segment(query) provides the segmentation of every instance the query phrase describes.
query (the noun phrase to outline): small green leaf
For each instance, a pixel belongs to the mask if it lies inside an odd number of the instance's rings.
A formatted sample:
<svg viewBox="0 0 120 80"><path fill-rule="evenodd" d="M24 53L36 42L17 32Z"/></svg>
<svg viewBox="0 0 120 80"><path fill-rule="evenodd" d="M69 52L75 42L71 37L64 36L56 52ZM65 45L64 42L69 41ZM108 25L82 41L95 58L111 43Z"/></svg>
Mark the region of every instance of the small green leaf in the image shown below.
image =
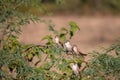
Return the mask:
<svg viewBox="0 0 120 80"><path fill-rule="evenodd" d="M66 34L62 33L61 32L60 37L61 41L64 42L65 42L66 38Z"/></svg>
<svg viewBox="0 0 120 80"><path fill-rule="evenodd" d="M51 31L55 31L55 30L53 25L49 25L49 30Z"/></svg>
<svg viewBox="0 0 120 80"><path fill-rule="evenodd" d="M120 46L117 46L115 49L115 51L116 55L120 55Z"/></svg>
<svg viewBox="0 0 120 80"><path fill-rule="evenodd" d="M55 57L52 53L50 56L50 57L52 60L56 58Z"/></svg>
<svg viewBox="0 0 120 80"><path fill-rule="evenodd" d="M28 58L30 61L33 57L33 54L28 54Z"/></svg>
<svg viewBox="0 0 120 80"><path fill-rule="evenodd" d="M68 32L69 31L65 28L63 26L60 30L61 33L63 33L67 34Z"/></svg>
<svg viewBox="0 0 120 80"><path fill-rule="evenodd" d="M70 40L74 34L73 31L70 31L69 35L70 33Z"/></svg>
<svg viewBox="0 0 120 80"><path fill-rule="evenodd" d="M74 35L74 33L78 30L80 30L79 26L74 22L71 21L69 24L70 26L70 32L69 30L70 40Z"/></svg>
<svg viewBox="0 0 120 80"><path fill-rule="evenodd" d="M51 41L52 40L52 36L50 35L48 35L44 37L43 36L42 41L45 40Z"/></svg>
<svg viewBox="0 0 120 80"><path fill-rule="evenodd" d="M71 21L69 24L71 28L71 29L73 32L77 30L80 30L79 26L74 22Z"/></svg>

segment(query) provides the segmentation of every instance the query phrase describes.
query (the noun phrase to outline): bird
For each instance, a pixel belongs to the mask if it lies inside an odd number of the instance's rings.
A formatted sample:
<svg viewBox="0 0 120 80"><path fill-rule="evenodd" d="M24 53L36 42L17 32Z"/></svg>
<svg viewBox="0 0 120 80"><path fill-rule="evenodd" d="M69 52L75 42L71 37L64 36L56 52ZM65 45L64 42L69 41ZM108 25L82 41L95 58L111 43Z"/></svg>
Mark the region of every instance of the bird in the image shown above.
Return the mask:
<svg viewBox="0 0 120 80"><path fill-rule="evenodd" d="M87 54L85 54L79 51L76 45L73 45L72 48L72 52L75 54L82 56L87 56Z"/></svg>
<svg viewBox="0 0 120 80"><path fill-rule="evenodd" d="M63 45L61 41L60 40L59 36L57 34L55 37L55 43L59 46L63 47Z"/></svg>
<svg viewBox="0 0 120 80"><path fill-rule="evenodd" d="M80 75L80 70L77 63L73 62L75 63L71 63L71 67L73 72L76 76Z"/></svg>
<svg viewBox="0 0 120 80"><path fill-rule="evenodd" d="M68 55L68 52L72 52L72 47L69 40L66 40L65 45L66 52Z"/></svg>

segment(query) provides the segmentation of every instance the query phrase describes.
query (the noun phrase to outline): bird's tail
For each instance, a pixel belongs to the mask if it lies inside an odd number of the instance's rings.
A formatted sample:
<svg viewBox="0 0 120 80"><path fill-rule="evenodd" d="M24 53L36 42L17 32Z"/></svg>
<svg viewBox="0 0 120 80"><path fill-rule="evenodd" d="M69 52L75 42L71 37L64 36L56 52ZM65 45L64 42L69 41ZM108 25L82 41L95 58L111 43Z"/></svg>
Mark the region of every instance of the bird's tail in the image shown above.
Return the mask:
<svg viewBox="0 0 120 80"><path fill-rule="evenodd" d="M88 55L81 52L79 52L79 55L82 56L86 56Z"/></svg>

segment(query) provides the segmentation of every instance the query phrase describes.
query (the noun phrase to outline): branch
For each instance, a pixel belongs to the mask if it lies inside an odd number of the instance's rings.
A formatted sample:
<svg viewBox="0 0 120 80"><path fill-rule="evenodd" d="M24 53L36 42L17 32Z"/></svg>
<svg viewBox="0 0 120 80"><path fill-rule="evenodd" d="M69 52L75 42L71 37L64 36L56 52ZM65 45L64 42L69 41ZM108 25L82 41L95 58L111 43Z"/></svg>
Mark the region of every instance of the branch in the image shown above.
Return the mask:
<svg viewBox="0 0 120 80"><path fill-rule="evenodd" d="M62 55L55 61L53 65L51 65L50 70L53 68L58 64L59 64L59 62L65 55L66 54Z"/></svg>
<svg viewBox="0 0 120 80"><path fill-rule="evenodd" d="M42 45L34 45L27 48L27 49L22 52L26 52L30 49L34 47L43 47L44 48L46 46Z"/></svg>

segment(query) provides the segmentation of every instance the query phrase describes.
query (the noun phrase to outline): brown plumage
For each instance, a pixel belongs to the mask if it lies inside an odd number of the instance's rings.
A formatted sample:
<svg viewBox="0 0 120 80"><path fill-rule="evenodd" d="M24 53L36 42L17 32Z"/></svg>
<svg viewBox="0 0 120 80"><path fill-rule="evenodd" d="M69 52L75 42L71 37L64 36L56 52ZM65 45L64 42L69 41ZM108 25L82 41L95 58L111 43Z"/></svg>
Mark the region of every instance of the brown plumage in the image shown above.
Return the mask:
<svg viewBox="0 0 120 80"><path fill-rule="evenodd" d="M87 56L87 54L85 54L79 51L76 45L73 45L72 48L73 53L76 54L80 55L81 56Z"/></svg>

